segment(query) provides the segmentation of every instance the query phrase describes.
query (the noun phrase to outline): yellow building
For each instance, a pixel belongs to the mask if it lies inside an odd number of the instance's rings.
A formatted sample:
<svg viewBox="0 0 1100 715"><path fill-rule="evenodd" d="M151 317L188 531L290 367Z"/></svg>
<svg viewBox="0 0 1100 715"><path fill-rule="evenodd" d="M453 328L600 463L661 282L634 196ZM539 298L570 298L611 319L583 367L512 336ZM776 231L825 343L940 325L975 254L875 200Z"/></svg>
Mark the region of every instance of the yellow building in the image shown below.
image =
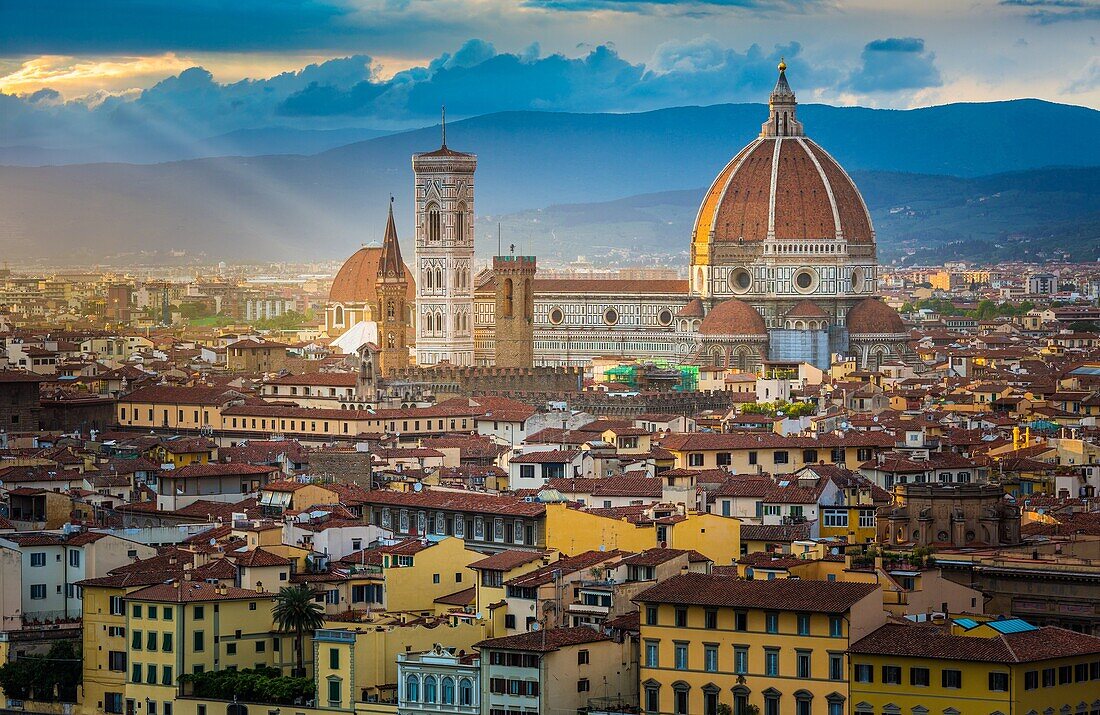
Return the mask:
<svg viewBox="0 0 1100 715"><path fill-rule="evenodd" d="M643 712L680 715L716 715L720 705L728 705L736 715L745 715L749 706L756 706L762 715L827 713L837 715L849 712L846 652L850 644L868 635L886 621L877 584L803 581L794 579L751 581L730 576L687 573L676 576L640 593L635 599L641 610L641 705Z"/></svg>
<svg viewBox="0 0 1100 715"><path fill-rule="evenodd" d="M724 468L735 474L755 473L761 471L774 474L790 473L823 461L853 468L873 458L880 451L893 450L895 438L891 433L880 432L850 432L843 437L833 433L816 436L783 436L771 433L732 433L728 434L706 433L683 433L670 435L657 444L674 454L676 468L710 469Z"/></svg>
<svg viewBox="0 0 1100 715"><path fill-rule="evenodd" d="M851 699L853 715L888 713L949 713L957 715L1068 713L1093 713L1100 710L1100 638L1054 627L1037 628L1017 619L983 622L960 618L953 623L889 623L851 645Z"/></svg>
<svg viewBox="0 0 1100 715"><path fill-rule="evenodd" d="M141 715L171 715L172 704L177 695L177 680L180 675L230 668L241 669L263 666L282 668L284 649L288 668L293 662L292 636L272 632L273 593L223 586L200 581L176 580L139 589L125 596L128 673L124 696L126 712Z"/></svg>
<svg viewBox="0 0 1100 715"><path fill-rule="evenodd" d="M566 504L550 503L546 505L545 517L546 547L566 555L572 555L596 549L639 552L658 547L697 551L719 565L728 565L738 558L740 551L740 521L734 518L705 513L686 511L679 505L654 505L636 521L570 508Z"/></svg>
<svg viewBox="0 0 1100 715"><path fill-rule="evenodd" d="M313 641L313 660L316 664L317 706L324 708L358 710L367 702L392 702L396 701L397 655L406 652L429 650L436 644L471 652L473 645L485 637L484 623L473 621L451 622L442 619L428 623L418 621L414 624L328 621L324 629L317 630Z"/></svg>

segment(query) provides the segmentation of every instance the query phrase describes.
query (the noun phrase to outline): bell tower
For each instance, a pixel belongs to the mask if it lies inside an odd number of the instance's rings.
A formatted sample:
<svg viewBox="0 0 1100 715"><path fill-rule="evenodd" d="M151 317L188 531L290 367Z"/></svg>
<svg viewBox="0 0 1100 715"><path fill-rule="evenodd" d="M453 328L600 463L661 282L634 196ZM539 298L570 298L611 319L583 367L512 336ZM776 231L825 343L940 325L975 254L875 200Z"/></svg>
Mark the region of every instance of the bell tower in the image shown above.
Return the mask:
<svg viewBox="0 0 1100 715"><path fill-rule="evenodd" d="M384 377L396 369L408 367L409 355L407 344L407 293L409 277L406 273L400 250L393 214L393 200L391 196L388 218L379 261L376 279L377 304L376 311L379 336L378 373Z"/></svg>
<svg viewBox="0 0 1100 715"><path fill-rule="evenodd" d="M477 162L476 155L452 150L447 145L444 115L441 147L434 151L416 154L412 158L415 188L416 306L416 360L418 365L432 365L445 362L454 365L474 365L473 300L474 222L474 174Z"/></svg>

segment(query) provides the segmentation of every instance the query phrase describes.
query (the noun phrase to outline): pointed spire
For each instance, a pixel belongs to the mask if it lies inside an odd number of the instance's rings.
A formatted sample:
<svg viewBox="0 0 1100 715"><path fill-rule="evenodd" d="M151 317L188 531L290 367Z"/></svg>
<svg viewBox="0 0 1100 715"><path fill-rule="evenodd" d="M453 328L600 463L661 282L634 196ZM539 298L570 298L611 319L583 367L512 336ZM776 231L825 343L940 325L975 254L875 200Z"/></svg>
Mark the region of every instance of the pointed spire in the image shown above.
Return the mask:
<svg viewBox="0 0 1100 715"><path fill-rule="evenodd" d="M760 137L795 137L804 135L804 131L801 123L796 117L797 102L796 97L787 80L785 72L787 68L784 58L778 65L779 75L776 84L769 97L769 118L761 127Z"/></svg>
<svg viewBox="0 0 1100 715"><path fill-rule="evenodd" d="M377 274L379 278L404 278L404 267L394 219L393 210L394 198L391 194L387 222L379 261Z"/></svg>

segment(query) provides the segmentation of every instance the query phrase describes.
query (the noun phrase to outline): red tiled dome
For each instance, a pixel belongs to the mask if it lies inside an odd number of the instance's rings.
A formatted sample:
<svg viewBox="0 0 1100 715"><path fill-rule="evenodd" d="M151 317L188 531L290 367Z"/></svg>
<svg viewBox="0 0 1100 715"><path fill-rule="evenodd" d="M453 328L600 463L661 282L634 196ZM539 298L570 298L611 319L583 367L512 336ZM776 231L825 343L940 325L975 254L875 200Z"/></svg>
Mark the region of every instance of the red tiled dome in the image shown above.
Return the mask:
<svg viewBox="0 0 1100 715"><path fill-rule="evenodd" d="M778 240L795 240L844 238L851 244L873 244L874 234L870 218L861 196L854 183L834 159L809 138L797 137L759 137L736 155L715 180L705 197L695 223L695 234L700 241L710 235L712 241L765 241L770 229Z"/></svg>
<svg viewBox="0 0 1100 715"><path fill-rule="evenodd" d="M684 318L702 318L704 315L704 308L702 302L699 298L694 298L678 311L677 316Z"/></svg>
<svg viewBox="0 0 1100 715"><path fill-rule="evenodd" d="M377 299L376 284L379 264L382 254L382 246L364 246L347 259L336 275L330 290L329 303L354 303L365 302L372 303ZM415 300L415 286L411 272L406 264L402 263L408 281L407 298L410 302Z"/></svg>
<svg viewBox="0 0 1100 715"><path fill-rule="evenodd" d="M759 137L744 148L724 167L705 196L696 219L693 240L696 253L712 242L760 242L770 238L795 241L801 240L846 239L849 244L873 245L874 234L869 214L858 190L851 179L831 156L805 135L802 124L796 117L797 100L785 77L785 66L781 64L779 78L769 100L769 117L763 126Z"/></svg>
<svg viewBox="0 0 1100 715"><path fill-rule="evenodd" d="M905 325L896 310L877 298L865 298L854 305L849 311L846 318L847 329L850 335L871 334L901 334L906 332Z"/></svg>
<svg viewBox="0 0 1100 715"><path fill-rule="evenodd" d="M706 316L700 324L699 332L704 335L754 335L767 336L767 330L766 323L757 310L750 305L738 299L730 299L716 305Z"/></svg>
<svg viewBox="0 0 1100 715"><path fill-rule="evenodd" d="M784 317L789 318L828 318L829 316L819 305L808 299L803 299L786 313Z"/></svg>

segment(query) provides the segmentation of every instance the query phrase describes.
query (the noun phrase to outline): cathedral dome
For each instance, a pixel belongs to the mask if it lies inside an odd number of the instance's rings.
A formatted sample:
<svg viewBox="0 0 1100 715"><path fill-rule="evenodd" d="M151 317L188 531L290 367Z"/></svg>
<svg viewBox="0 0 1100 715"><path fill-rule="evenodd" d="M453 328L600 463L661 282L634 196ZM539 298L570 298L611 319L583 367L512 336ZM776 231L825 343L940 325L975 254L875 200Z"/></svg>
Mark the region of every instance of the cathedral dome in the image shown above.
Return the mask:
<svg viewBox="0 0 1100 715"><path fill-rule="evenodd" d="M866 206L852 179L827 152L803 134L802 124L795 118L796 100L786 80L784 64L770 102L770 114L758 138L745 147L725 166L706 193L698 213L693 234L696 255L702 255L711 242L761 242L769 239L784 240L844 239L851 245L874 244L874 232Z"/></svg>
<svg viewBox="0 0 1100 715"><path fill-rule="evenodd" d="M338 272L330 289L329 303L372 303L377 300L376 283L378 276L378 270L383 250L381 246L364 246L347 259ZM415 301L415 284L407 264L401 262L408 282L406 296L409 301Z"/></svg>
<svg viewBox="0 0 1100 715"><path fill-rule="evenodd" d="M730 299L720 303L710 310L699 326L699 332L703 335L742 335L767 336L767 330L766 323L758 311L749 304L737 299Z"/></svg>
<svg viewBox="0 0 1100 715"><path fill-rule="evenodd" d="M877 298L866 298L855 304L847 313L846 322L849 335L878 334L902 334L907 332L904 323L896 310Z"/></svg>

